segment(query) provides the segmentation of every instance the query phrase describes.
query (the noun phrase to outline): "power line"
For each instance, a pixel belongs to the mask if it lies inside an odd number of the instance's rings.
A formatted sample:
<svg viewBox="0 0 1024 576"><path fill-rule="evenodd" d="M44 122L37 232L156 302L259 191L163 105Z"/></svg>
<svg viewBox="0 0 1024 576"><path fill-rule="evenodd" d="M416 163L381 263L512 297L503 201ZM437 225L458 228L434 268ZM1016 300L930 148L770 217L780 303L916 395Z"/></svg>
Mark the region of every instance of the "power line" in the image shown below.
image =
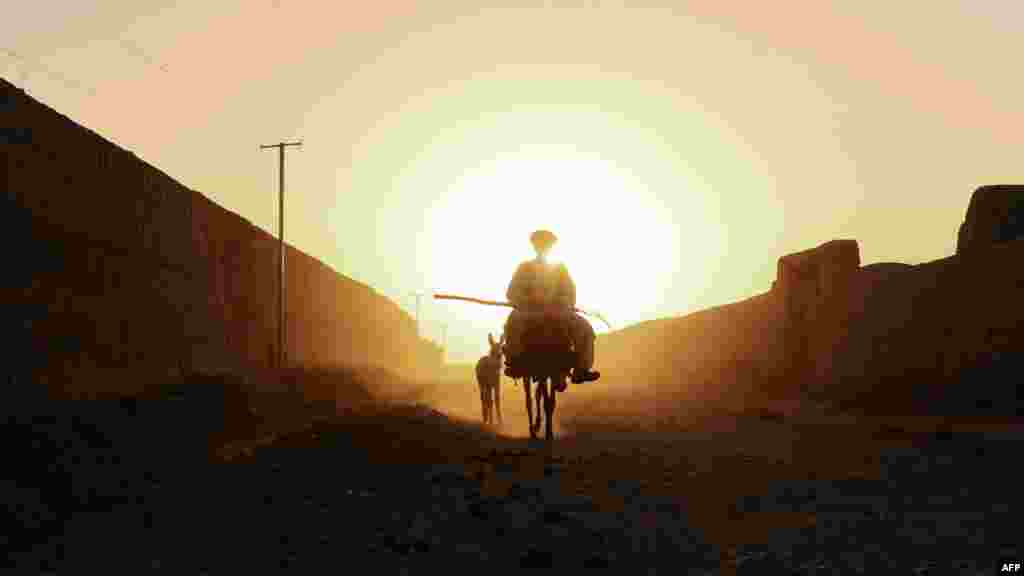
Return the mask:
<svg viewBox="0 0 1024 576"><path fill-rule="evenodd" d="M46 75L70 88L86 92L91 97L96 95L96 88L81 81L73 79L62 73L55 71L51 68L42 64L8 48L0 48L0 52L4 53L24 64L44 73ZM23 82L27 80L27 75L24 69L22 71Z"/></svg>
<svg viewBox="0 0 1024 576"><path fill-rule="evenodd" d="M154 66L166 74L168 71L166 65L160 63L134 42L126 39L121 39L120 44L128 49L144 60L147 65Z"/></svg>
<svg viewBox="0 0 1024 576"><path fill-rule="evenodd" d="M27 84L29 75L29 69L40 72L69 88L85 92L90 97L94 97L97 92L95 85L71 77L67 75L41 63L37 60L30 58L19 52L9 48L0 48L0 51L17 61L21 64L20 79L23 85ZM126 49L142 59L146 65L154 67L164 73L169 73L167 66L159 62L146 51L133 41L122 38L119 42L121 47Z"/></svg>
<svg viewBox="0 0 1024 576"><path fill-rule="evenodd" d="M446 361L447 355L447 345L448 341L447 337L448 329L448 324L444 323L442 326L442 340L441 344L442 352L442 362Z"/></svg>

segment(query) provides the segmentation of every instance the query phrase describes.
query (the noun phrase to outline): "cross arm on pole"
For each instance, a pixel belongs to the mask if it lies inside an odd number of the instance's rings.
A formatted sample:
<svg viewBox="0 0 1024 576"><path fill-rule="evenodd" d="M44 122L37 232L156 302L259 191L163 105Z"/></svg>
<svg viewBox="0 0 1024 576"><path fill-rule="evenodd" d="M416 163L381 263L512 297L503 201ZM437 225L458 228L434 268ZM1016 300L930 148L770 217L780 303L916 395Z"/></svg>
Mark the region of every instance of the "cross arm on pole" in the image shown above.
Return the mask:
<svg viewBox="0 0 1024 576"><path fill-rule="evenodd" d="M277 144L265 145L260 145L260 149L278 148L282 147L295 146L302 146L302 141L298 141L296 142L282 142Z"/></svg>

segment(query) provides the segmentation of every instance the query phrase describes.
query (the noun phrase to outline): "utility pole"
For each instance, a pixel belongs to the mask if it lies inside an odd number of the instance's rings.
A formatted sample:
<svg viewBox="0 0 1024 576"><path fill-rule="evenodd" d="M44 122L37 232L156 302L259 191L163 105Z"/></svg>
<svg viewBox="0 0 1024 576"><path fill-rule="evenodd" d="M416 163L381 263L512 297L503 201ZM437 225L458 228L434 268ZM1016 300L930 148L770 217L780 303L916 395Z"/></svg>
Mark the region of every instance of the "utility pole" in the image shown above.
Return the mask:
<svg viewBox="0 0 1024 576"><path fill-rule="evenodd" d="M282 142L271 145L261 145L260 149L278 148L279 154L279 224L278 228L279 238L279 256L278 260L279 266L278 291L279 309L279 368L284 369L286 362L285 331L285 301L284 297L285 291L284 258L285 249L284 244L284 220L283 216L284 206L284 151L287 146L302 146L302 141L298 142Z"/></svg>
<svg viewBox="0 0 1024 576"><path fill-rule="evenodd" d="M424 295L422 291L411 293L407 295L411 296L415 296L416 300L415 318L416 326L416 333L418 338L421 337L420 318L420 314L421 300Z"/></svg>
<svg viewBox="0 0 1024 576"><path fill-rule="evenodd" d="M423 294L419 292L416 295L416 327L417 337L420 338L422 337L421 333L420 314L421 301Z"/></svg>
<svg viewBox="0 0 1024 576"><path fill-rule="evenodd" d="M446 362L447 348L447 330L448 326L446 322L442 327L442 362Z"/></svg>

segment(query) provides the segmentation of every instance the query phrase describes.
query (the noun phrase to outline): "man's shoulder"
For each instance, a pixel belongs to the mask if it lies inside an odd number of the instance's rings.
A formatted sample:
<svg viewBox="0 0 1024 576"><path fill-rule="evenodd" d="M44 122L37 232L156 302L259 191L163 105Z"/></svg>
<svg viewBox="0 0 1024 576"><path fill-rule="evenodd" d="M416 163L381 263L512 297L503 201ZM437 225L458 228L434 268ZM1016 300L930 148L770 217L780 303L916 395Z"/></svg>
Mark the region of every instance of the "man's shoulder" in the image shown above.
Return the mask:
<svg viewBox="0 0 1024 576"><path fill-rule="evenodd" d="M523 261L518 264L513 275L513 279L516 279L531 273L530 261Z"/></svg>

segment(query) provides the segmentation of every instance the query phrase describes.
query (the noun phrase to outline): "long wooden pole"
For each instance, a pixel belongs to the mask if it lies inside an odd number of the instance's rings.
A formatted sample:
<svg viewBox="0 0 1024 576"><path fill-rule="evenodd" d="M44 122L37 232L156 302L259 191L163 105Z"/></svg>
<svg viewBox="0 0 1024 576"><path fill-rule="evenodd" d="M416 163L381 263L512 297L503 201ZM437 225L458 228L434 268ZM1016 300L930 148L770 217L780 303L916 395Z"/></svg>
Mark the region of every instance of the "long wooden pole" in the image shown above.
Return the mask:
<svg viewBox="0 0 1024 576"><path fill-rule="evenodd" d="M435 294L432 296L436 299L453 300L466 301L486 305L507 307L512 308L517 308L514 304L504 301L499 301L487 300L463 296L444 294ZM574 307L574 312L595 317L599 319L608 326L609 329L613 329L611 325L602 315L595 312L582 310Z"/></svg>

